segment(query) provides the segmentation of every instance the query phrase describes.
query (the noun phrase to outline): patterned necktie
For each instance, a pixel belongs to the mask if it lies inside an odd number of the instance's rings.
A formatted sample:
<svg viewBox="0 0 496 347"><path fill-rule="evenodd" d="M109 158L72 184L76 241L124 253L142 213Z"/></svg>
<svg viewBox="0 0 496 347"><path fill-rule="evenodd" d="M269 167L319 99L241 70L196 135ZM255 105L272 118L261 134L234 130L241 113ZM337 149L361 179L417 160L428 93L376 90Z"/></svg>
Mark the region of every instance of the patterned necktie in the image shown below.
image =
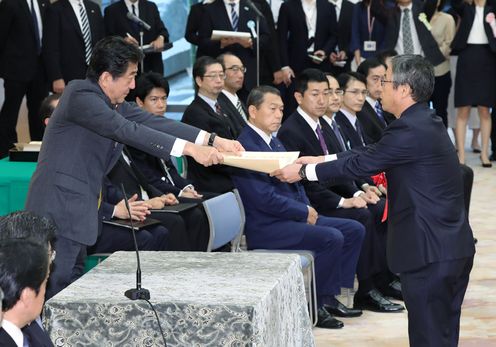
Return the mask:
<svg viewBox="0 0 496 347"><path fill-rule="evenodd" d="M38 20L35 9L35 5L33 0L31 0L31 12L32 20L34 28L35 39L36 45L37 54L39 55L41 52L41 44L39 28L38 24Z"/></svg>
<svg viewBox="0 0 496 347"><path fill-rule="evenodd" d="M218 102L216 102L215 105L215 112L220 116L222 116L222 110Z"/></svg>
<svg viewBox="0 0 496 347"><path fill-rule="evenodd" d="M229 4L231 7L231 13L232 25L233 31L237 31L238 29L238 22L239 20L238 15L235 8L236 4L235 2L230 2Z"/></svg>
<svg viewBox="0 0 496 347"><path fill-rule="evenodd" d="M88 19L85 7L82 0L80 0L79 3L79 9L81 21L81 27L84 41L85 49L85 60L87 65L89 65L92 53L92 48L91 33Z"/></svg>
<svg viewBox="0 0 496 347"><path fill-rule="evenodd" d="M319 140L321 148L325 156L329 154L327 146L324 139L322 130L320 124L317 124L316 130L317 136Z"/></svg>
<svg viewBox="0 0 496 347"><path fill-rule="evenodd" d="M360 123L357 118L355 121L355 125L357 133L358 134L361 141L362 145L365 145L364 137L362 128Z"/></svg>
<svg viewBox="0 0 496 347"><path fill-rule="evenodd" d="M382 106L378 100L377 100L375 104L375 110L377 115L379 119L385 127L387 124L384 117L383 112Z"/></svg>
<svg viewBox="0 0 496 347"><path fill-rule="evenodd" d="M247 117L244 111L240 100L238 99L236 106L236 108L239 113L242 117L245 122L247 122Z"/></svg>
<svg viewBox="0 0 496 347"><path fill-rule="evenodd" d="M344 140L340 132L339 127L334 119L333 119L331 123L331 127L335 135L336 136L341 147L341 151L343 151L347 150Z"/></svg>
<svg viewBox="0 0 496 347"><path fill-rule="evenodd" d="M278 142L272 135L271 138L269 145L273 151L280 151Z"/></svg>
<svg viewBox="0 0 496 347"><path fill-rule="evenodd" d="M410 22L410 10L407 8L403 10L402 22L402 26L401 31L402 29L403 43L403 48L404 54L413 54L414 52L413 40L411 31Z"/></svg>

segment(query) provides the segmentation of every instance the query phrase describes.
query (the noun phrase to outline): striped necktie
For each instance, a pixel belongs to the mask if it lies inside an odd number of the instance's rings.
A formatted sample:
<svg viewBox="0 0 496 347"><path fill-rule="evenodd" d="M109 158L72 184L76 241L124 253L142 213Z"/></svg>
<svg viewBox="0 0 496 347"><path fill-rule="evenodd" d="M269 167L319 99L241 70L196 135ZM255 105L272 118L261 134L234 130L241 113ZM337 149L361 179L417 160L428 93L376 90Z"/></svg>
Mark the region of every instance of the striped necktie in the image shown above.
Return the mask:
<svg viewBox="0 0 496 347"><path fill-rule="evenodd" d="M245 122L247 122L247 117L243 109L241 102L238 97L237 105L236 103L236 108L240 115L241 115Z"/></svg>
<svg viewBox="0 0 496 347"><path fill-rule="evenodd" d="M81 25L84 42L85 48L85 60L87 65L89 65L92 53L92 45L91 34L87 13L82 0L80 0L79 3L79 9L81 21Z"/></svg>
<svg viewBox="0 0 496 347"><path fill-rule="evenodd" d="M387 124L384 117L382 106L379 101L378 99L375 104L375 110L378 117L382 123L382 124L386 126Z"/></svg>
<svg viewBox="0 0 496 347"><path fill-rule="evenodd" d="M239 20L238 15L235 8L236 4L235 2L230 2L229 4L231 7L231 16L233 32L238 30L238 22Z"/></svg>
<svg viewBox="0 0 496 347"><path fill-rule="evenodd" d="M413 54L414 52L413 38L412 35L410 23L411 23L410 18L410 10L407 8L403 10L402 23L401 27L403 39L403 48L404 54Z"/></svg>

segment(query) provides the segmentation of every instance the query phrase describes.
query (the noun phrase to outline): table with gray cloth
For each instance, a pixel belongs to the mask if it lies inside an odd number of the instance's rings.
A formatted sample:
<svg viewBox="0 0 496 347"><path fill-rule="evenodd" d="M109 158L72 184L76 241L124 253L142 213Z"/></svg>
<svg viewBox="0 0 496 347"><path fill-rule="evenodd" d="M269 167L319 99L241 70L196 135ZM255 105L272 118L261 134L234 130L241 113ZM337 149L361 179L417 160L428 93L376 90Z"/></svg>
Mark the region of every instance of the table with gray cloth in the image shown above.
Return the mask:
<svg viewBox="0 0 496 347"><path fill-rule="evenodd" d="M141 252L142 285L151 291L151 300L157 311L169 346L240 346L299 347L315 345L305 297L305 291L299 256L293 254L253 253ZM56 346L163 346L155 316L145 301L131 301L124 296L125 290L135 287L136 258L134 252L117 252L47 302L44 311L45 326Z"/></svg>

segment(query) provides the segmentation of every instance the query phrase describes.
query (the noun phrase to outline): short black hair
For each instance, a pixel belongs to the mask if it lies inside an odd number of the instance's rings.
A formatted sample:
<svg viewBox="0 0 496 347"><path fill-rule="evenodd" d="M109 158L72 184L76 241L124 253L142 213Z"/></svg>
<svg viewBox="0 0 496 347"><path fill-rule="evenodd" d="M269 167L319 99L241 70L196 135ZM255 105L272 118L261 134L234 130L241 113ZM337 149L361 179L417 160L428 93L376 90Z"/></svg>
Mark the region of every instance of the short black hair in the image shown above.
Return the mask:
<svg viewBox="0 0 496 347"><path fill-rule="evenodd" d="M96 82L104 72L108 72L115 79L124 75L127 70L130 63L138 64L142 60L144 56L140 49L134 44L126 42L122 37L116 36L108 36L98 42L93 49L93 51L87 71L86 77Z"/></svg>
<svg viewBox="0 0 496 347"><path fill-rule="evenodd" d="M387 67L386 63L380 60L376 57L370 57L361 63L358 67L356 72L366 77L368 76L370 69L373 69L382 66L387 69Z"/></svg>
<svg viewBox="0 0 496 347"><path fill-rule="evenodd" d="M216 59L222 64L224 69L225 69L225 57L228 56L233 56L239 59L239 57L233 53L228 51L219 55Z"/></svg>
<svg viewBox="0 0 496 347"><path fill-rule="evenodd" d="M194 80L197 77L203 78L206 72L208 66L216 64L220 64L224 70L224 66L222 62L218 59L208 56L203 56L199 58L198 58L195 63L193 67L193 76Z"/></svg>
<svg viewBox="0 0 496 347"><path fill-rule="evenodd" d="M280 96L280 94L279 90L272 86L262 85L252 89L248 96L247 101L247 107L252 106L256 106L257 110L264 101L265 95L269 93L275 95Z"/></svg>
<svg viewBox="0 0 496 347"><path fill-rule="evenodd" d="M340 86L343 90L347 88L350 81L356 80L363 83L366 87L366 80L365 76L359 73L355 72L347 72L340 74L337 79Z"/></svg>
<svg viewBox="0 0 496 347"><path fill-rule="evenodd" d="M42 121L43 123L46 118L50 118L55 108L52 104L55 101L60 99L61 95L62 94L55 93L50 95L49 95L42 101L39 113Z"/></svg>
<svg viewBox="0 0 496 347"><path fill-rule="evenodd" d="M439 5L438 4L438 0L425 0L423 8L426 15L427 22L431 20L436 10L441 11L445 8L446 0L440 0Z"/></svg>
<svg viewBox="0 0 496 347"><path fill-rule="evenodd" d="M148 96L152 89L156 88L160 88L164 90L168 97L170 90L169 84L166 78L160 74L155 72L147 72L138 77L136 81L136 87L134 91L134 96L138 98L142 101Z"/></svg>
<svg viewBox="0 0 496 347"><path fill-rule="evenodd" d="M4 312L10 310L19 301L22 291L26 288L31 288L38 294L41 286L47 277L48 273L49 263L47 246L27 240L20 240L13 239L9 240L0 240L0 287L3 291L4 297L2 301L2 309Z"/></svg>
<svg viewBox="0 0 496 347"><path fill-rule="evenodd" d="M386 49L388 50L383 50L377 53L376 56L380 61L386 64L387 59L398 55L397 51L393 49Z"/></svg>
<svg viewBox="0 0 496 347"><path fill-rule="evenodd" d="M45 246L49 243L54 250L54 244L56 228L55 224L52 221L45 217L40 216L28 211L17 211L19 212L14 212L0 218L0 241L4 240L13 239L28 240Z"/></svg>
<svg viewBox="0 0 496 347"><path fill-rule="evenodd" d="M308 82L324 82L328 84L328 81L325 73L320 70L312 68L310 68L302 71L296 79L295 84L295 91L303 94L308 88Z"/></svg>

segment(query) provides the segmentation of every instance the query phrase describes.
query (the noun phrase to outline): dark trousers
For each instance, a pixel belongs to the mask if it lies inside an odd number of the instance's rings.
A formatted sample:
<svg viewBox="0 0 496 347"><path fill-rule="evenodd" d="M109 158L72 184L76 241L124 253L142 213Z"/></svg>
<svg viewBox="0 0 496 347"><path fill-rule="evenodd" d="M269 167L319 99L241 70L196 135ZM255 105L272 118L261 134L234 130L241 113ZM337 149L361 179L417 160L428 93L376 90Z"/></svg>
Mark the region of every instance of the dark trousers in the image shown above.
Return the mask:
<svg viewBox="0 0 496 347"><path fill-rule="evenodd" d="M54 247L56 252L56 256L52 266L48 282L45 298L48 300L84 274L84 264L86 256L86 245L77 242L57 235Z"/></svg>
<svg viewBox="0 0 496 347"><path fill-rule="evenodd" d="M464 199L464 203L466 211L467 217L468 219L471 197L472 189L474 178L474 174L472 169L468 166L464 164L460 164L460 169L462 177L463 187Z"/></svg>
<svg viewBox="0 0 496 347"><path fill-rule="evenodd" d="M494 106L492 110L491 116L492 120L491 139L491 151L494 158L496 158L496 106Z"/></svg>
<svg viewBox="0 0 496 347"><path fill-rule="evenodd" d="M88 248L88 254L99 253L112 253L118 251L134 251L135 249L133 237L131 229L107 224L103 224L101 232L94 246ZM150 226L145 229L136 230L136 240L139 250L150 251L159 251L168 250L168 243L169 233L167 229L160 225Z"/></svg>
<svg viewBox="0 0 496 347"><path fill-rule="evenodd" d="M454 347L458 345L461 308L473 263L473 257L432 263L417 270L401 273L402 292L408 312L408 321L409 341L411 347Z"/></svg>
<svg viewBox="0 0 496 347"><path fill-rule="evenodd" d="M293 230L299 228L304 229L304 238L299 242L282 249L307 250L314 252L315 268L315 277L318 303L318 307L321 307L326 297L331 297L340 293L340 288L345 287L352 288L358 259L365 232L364 227L359 223L352 220L319 216L316 225L311 225L300 222L288 222L288 230Z"/></svg>
<svg viewBox="0 0 496 347"><path fill-rule="evenodd" d="M11 80L4 80L4 86L5 96L3 105L0 114L0 158L7 156L9 150L17 140L16 126L19 112L22 101L25 95L27 100L28 116L30 135L32 141L38 141L42 140L44 128L39 114L41 102L48 94L48 86L45 80L42 67L33 80L28 82Z"/></svg>
<svg viewBox="0 0 496 347"><path fill-rule="evenodd" d="M436 111L436 114L441 117L446 127L448 127L447 116L448 99L450 91L452 85L452 81L450 72L440 76L435 77L435 84L433 93L431 97L431 102L433 103L433 107Z"/></svg>

